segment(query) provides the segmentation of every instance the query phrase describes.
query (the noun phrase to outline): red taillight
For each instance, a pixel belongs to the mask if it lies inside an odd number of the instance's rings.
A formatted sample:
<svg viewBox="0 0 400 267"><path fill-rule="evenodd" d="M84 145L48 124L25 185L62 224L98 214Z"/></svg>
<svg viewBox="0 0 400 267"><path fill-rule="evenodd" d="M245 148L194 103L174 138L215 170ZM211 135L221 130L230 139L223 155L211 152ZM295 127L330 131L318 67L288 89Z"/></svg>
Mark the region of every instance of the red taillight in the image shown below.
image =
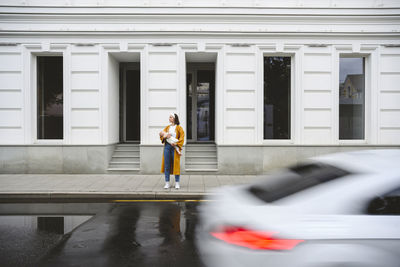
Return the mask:
<svg viewBox="0 0 400 267"><path fill-rule="evenodd" d="M216 231L209 233L214 237L228 243L253 249L261 250L289 250L305 240L285 239L273 238L273 235L277 232L272 232L254 231L250 230L240 227L224 227L220 231Z"/></svg>

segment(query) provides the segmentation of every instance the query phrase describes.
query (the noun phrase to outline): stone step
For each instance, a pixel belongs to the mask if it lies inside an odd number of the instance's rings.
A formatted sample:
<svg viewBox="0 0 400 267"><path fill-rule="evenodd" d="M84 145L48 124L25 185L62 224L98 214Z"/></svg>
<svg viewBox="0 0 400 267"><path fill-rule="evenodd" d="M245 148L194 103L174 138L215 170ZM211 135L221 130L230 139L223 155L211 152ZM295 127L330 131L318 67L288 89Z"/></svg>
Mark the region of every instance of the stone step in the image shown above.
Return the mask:
<svg viewBox="0 0 400 267"><path fill-rule="evenodd" d="M183 147L185 148L184 149L188 151L215 151L217 150L215 145L211 146L197 146L187 145Z"/></svg>
<svg viewBox="0 0 400 267"><path fill-rule="evenodd" d="M140 152L138 151L114 151L113 157L116 156L135 156L140 157Z"/></svg>
<svg viewBox="0 0 400 267"><path fill-rule="evenodd" d="M117 144L108 167L108 173L127 173L131 172L135 173L140 171L140 145L133 143L123 143L121 144Z"/></svg>
<svg viewBox="0 0 400 267"><path fill-rule="evenodd" d="M184 149L185 157L185 172L217 172L218 170L217 152L217 148L215 144L187 144Z"/></svg>
<svg viewBox="0 0 400 267"><path fill-rule="evenodd" d="M135 153L132 155L113 155L113 157L118 158L136 158L140 157L139 154L140 153Z"/></svg>
<svg viewBox="0 0 400 267"><path fill-rule="evenodd" d="M213 172L218 172L218 169L187 169L186 167L185 172L187 174L193 173L208 172L206 173Z"/></svg>
<svg viewBox="0 0 400 267"><path fill-rule="evenodd" d="M116 165L121 164L140 164L140 163L139 159L133 160L129 160L123 159L125 160L112 160L108 163L110 164L114 164L115 163Z"/></svg>
<svg viewBox="0 0 400 267"><path fill-rule="evenodd" d="M194 164L202 162L208 162L217 163L217 156L186 156L185 159L186 164Z"/></svg>
<svg viewBox="0 0 400 267"><path fill-rule="evenodd" d="M186 163L186 165L217 165L217 162L215 161L204 161L202 162L198 162Z"/></svg>
<svg viewBox="0 0 400 267"><path fill-rule="evenodd" d="M140 161L140 156L117 156L113 155L111 161L112 162L135 162L139 163Z"/></svg>
<svg viewBox="0 0 400 267"><path fill-rule="evenodd" d="M115 151L138 151L139 153L140 149L140 148L136 146L132 147L128 146L117 146L115 149Z"/></svg>
<svg viewBox="0 0 400 267"><path fill-rule="evenodd" d="M186 151L184 150L185 157L215 157L217 156L217 152L215 151Z"/></svg>
<svg viewBox="0 0 400 267"><path fill-rule="evenodd" d="M107 169L108 173L113 174L122 174L133 173L137 173L141 170L138 168L109 168Z"/></svg>
<svg viewBox="0 0 400 267"><path fill-rule="evenodd" d="M118 146L139 146L140 144L140 142L130 142L128 143L121 143L115 144Z"/></svg>
<svg viewBox="0 0 400 267"><path fill-rule="evenodd" d="M193 155L217 155L217 151L208 151L204 150L198 151L186 150L184 149L183 151L188 154Z"/></svg>
<svg viewBox="0 0 400 267"><path fill-rule="evenodd" d="M139 162L135 163L129 162L110 162L108 167L111 168L125 168L123 169L128 168L128 169L131 168L135 168L139 169L140 168L140 164Z"/></svg>
<svg viewBox="0 0 400 267"><path fill-rule="evenodd" d="M185 166L185 170L189 170L193 169L198 170L218 170L218 166L217 163L210 163L206 164L207 163L203 164L186 164Z"/></svg>
<svg viewBox="0 0 400 267"><path fill-rule="evenodd" d="M194 143L188 142L190 143L186 143L186 145L195 147L196 146L214 146L215 148L216 144L215 143L205 142L200 142Z"/></svg>

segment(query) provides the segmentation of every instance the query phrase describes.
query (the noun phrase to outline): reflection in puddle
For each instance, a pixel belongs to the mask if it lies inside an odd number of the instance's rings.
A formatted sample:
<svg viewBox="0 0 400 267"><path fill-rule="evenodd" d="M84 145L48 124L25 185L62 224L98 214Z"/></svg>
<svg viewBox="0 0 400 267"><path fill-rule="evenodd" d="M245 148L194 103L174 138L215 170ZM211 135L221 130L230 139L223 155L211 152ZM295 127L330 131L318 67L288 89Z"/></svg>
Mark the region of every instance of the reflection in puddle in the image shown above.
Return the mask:
<svg viewBox="0 0 400 267"><path fill-rule="evenodd" d="M92 203L6 204L0 205L0 224L0 266L99 266L171 266L180 267L186 266L197 267L201 266L194 242L195 227L197 220L197 203L186 202L160 203L145 202L120 204Z"/></svg>
<svg viewBox="0 0 400 267"><path fill-rule="evenodd" d="M0 228L7 226L15 228L24 228L27 230L33 230L44 231L49 233L60 234L60 235L65 234L71 231L78 226L91 218L93 216L84 216L80 215L72 216L39 216L0 216Z"/></svg>
<svg viewBox="0 0 400 267"><path fill-rule="evenodd" d="M63 239L65 235L92 217L93 216L70 216L48 215L43 216L39 215L30 216L11 215L0 216L0 266L4 267L11 266L33 266L33 263L45 255L53 247Z"/></svg>

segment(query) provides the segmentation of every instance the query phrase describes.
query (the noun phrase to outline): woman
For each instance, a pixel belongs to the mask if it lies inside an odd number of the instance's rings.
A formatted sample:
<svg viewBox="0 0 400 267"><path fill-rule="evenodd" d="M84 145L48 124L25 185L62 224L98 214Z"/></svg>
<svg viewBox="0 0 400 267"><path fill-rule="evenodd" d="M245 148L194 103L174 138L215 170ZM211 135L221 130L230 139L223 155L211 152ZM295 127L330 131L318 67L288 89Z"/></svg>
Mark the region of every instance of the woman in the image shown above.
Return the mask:
<svg viewBox="0 0 400 267"><path fill-rule="evenodd" d="M179 182L180 176L180 153L177 153L176 146L181 152L184 141L184 137L185 135L183 129L180 125L179 119L177 114L171 113L169 117L169 121L171 124L164 129L160 134L160 139L164 145L164 151L162 159L161 173L165 173L165 184L164 188L167 189L170 187L169 181L171 172L175 177L175 188L178 189L180 188ZM170 138L171 136L179 140L175 143L167 143L166 139ZM164 136L163 132L168 134Z"/></svg>

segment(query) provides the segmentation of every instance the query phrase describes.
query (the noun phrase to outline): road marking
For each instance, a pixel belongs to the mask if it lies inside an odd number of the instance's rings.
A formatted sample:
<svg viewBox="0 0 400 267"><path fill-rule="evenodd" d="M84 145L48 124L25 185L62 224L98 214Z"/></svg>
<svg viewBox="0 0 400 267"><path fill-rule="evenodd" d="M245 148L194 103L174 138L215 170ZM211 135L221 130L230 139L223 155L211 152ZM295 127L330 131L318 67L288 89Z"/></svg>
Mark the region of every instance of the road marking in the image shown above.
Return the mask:
<svg viewBox="0 0 400 267"><path fill-rule="evenodd" d="M194 199L185 200L175 199L166 199L156 200L152 199L148 200L144 199L128 199L126 200L113 200L110 202L203 202L212 201L210 200L206 200L202 199L198 200Z"/></svg>

